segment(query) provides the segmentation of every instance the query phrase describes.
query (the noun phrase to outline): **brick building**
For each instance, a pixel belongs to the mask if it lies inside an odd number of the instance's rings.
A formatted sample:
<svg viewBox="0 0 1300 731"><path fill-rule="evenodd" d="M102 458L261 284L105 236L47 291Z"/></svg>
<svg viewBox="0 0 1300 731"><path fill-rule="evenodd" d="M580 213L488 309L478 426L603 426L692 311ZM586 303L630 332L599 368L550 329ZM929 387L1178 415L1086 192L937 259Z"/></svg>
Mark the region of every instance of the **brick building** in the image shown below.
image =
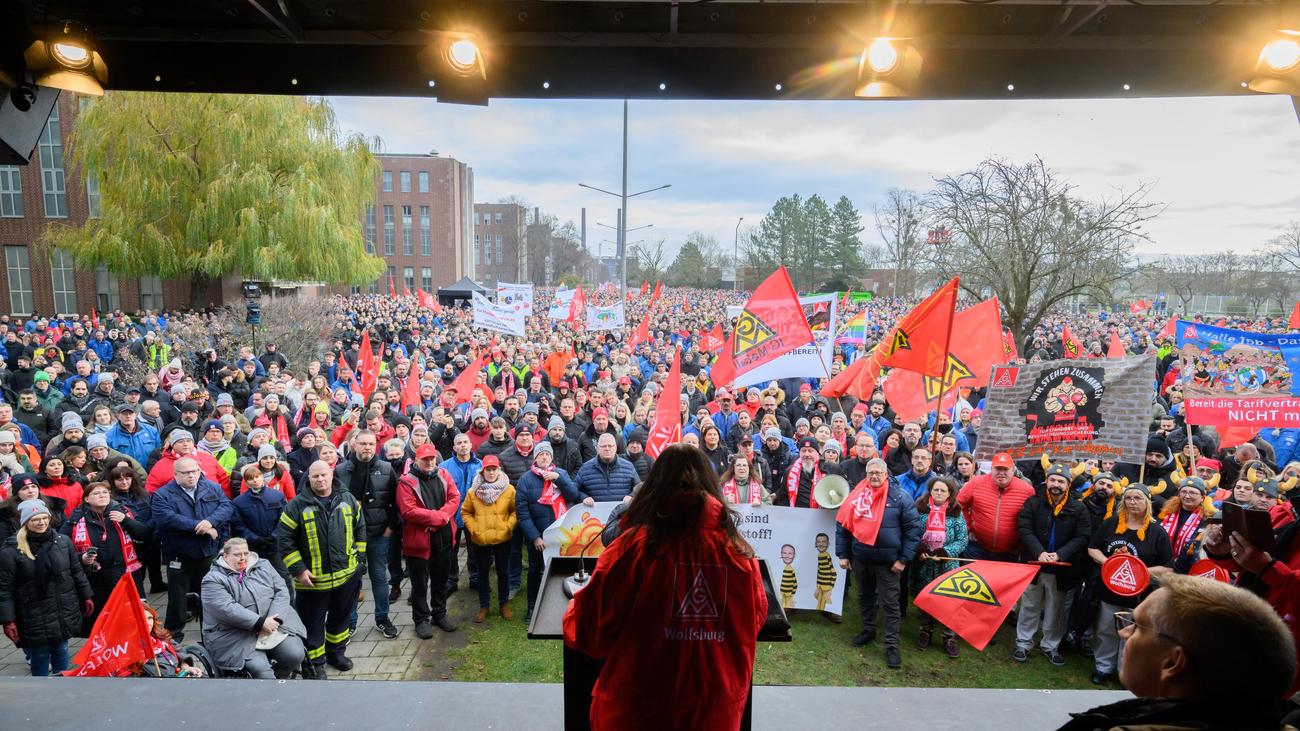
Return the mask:
<svg viewBox="0 0 1300 731"><path fill-rule="evenodd" d="M476 281L491 290L499 282L523 282L529 280L529 255L526 233L529 222L527 208L513 203L483 204L474 204L474 245Z"/></svg>
<svg viewBox="0 0 1300 731"><path fill-rule="evenodd" d="M61 93L27 165L0 166L0 244L4 252L5 277L0 277L0 311L14 315L87 313L93 308L102 312L120 309L127 312L189 306L189 281L163 280L157 277L120 277L105 270L87 271L77 268L69 255L36 246L47 224L80 226L98 214L100 203L97 187L81 171L67 164L66 149L77 115L90 98L67 92Z"/></svg>
<svg viewBox="0 0 1300 731"><path fill-rule="evenodd" d="M407 287L412 293L418 288L432 292L465 276L476 278L475 251L471 244L473 233L473 172L469 166L454 159L431 154L377 154L382 169L376 186L378 191L376 203L364 212L363 231L367 249L385 260L389 271L368 288L372 292L387 293L390 275L399 295Z"/></svg>

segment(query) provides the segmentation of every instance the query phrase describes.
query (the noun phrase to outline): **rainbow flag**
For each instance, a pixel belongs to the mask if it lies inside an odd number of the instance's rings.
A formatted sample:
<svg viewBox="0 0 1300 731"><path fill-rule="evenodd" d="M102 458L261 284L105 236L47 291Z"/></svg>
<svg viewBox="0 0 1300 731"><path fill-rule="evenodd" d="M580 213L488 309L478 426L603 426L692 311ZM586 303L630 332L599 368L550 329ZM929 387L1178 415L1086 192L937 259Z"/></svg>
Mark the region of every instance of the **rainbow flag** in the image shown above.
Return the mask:
<svg viewBox="0 0 1300 731"><path fill-rule="evenodd" d="M835 342L838 344L846 343L853 344L864 344L866 327L865 318L865 311L852 318L844 324L836 338Z"/></svg>

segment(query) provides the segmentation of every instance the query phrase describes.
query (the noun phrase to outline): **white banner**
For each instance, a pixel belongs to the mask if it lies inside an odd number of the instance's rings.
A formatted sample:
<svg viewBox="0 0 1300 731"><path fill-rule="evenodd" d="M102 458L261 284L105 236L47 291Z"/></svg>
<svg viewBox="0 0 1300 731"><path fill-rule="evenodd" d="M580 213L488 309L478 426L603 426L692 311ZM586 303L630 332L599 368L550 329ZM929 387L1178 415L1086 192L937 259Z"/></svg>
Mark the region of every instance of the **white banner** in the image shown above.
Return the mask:
<svg viewBox="0 0 1300 731"><path fill-rule="evenodd" d="M519 336L523 336L525 332L525 318L523 313L495 304L479 293L473 292L472 297L474 328L491 330Z"/></svg>
<svg viewBox="0 0 1300 731"><path fill-rule="evenodd" d="M620 302L606 307L599 307L589 303L586 309L587 330L591 331L620 329L625 327L625 313L624 304Z"/></svg>
<svg viewBox="0 0 1300 731"><path fill-rule="evenodd" d="M559 288L556 291L554 300L548 312L548 318L555 320L566 320L569 316L572 302L577 293L576 289Z"/></svg>
<svg viewBox="0 0 1300 731"><path fill-rule="evenodd" d="M846 575L834 555L835 514L834 510L767 506L755 507L746 504L730 506L738 513L738 529L754 549L757 556L766 561L778 598L786 609L806 609L841 614ZM598 556L605 547L599 537L609 514L618 503L610 502L591 506L575 505L543 532L544 556L547 560L556 556L579 556L586 546L585 557Z"/></svg>
<svg viewBox="0 0 1300 731"><path fill-rule="evenodd" d="M517 311L521 311L527 317L533 314L534 289L531 283L516 283L498 282L496 287L497 305L509 307Z"/></svg>
<svg viewBox="0 0 1300 731"><path fill-rule="evenodd" d="M744 386L793 377L816 377L827 379L834 352L834 335L838 329L838 300L834 294L799 297L814 338L814 342L794 350L770 362L737 377L733 385Z"/></svg>

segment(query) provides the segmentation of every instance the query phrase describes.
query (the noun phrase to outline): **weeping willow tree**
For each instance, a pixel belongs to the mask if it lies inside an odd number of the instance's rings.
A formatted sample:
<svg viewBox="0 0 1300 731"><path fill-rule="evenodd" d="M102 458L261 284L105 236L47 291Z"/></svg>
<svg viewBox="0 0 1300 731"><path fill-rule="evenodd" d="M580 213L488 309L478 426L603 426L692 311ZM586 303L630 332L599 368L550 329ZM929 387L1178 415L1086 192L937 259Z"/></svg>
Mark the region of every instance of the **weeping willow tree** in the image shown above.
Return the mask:
<svg viewBox="0 0 1300 731"><path fill-rule="evenodd" d="M69 253L81 268L103 267L122 275L189 279L192 305L202 306L209 281L232 275L261 280L303 280L358 284L374 281L386 268L381 260L365 252L360 225L365 205L374 201L379 164L370 150L379 143L339 131L332 108L326 101L274 96L111 92L80 113L68 150L73 163L97 176L101 198L101 215L82 226L47 226L43 243Z"/></svg>

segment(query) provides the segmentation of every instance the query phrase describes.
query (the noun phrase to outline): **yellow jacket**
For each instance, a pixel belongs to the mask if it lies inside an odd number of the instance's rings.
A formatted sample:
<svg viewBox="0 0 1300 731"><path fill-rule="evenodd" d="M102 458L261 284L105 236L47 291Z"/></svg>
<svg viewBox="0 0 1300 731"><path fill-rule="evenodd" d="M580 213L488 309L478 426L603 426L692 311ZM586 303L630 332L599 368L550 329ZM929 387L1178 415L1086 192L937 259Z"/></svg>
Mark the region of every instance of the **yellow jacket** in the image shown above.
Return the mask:
<svg viewBox="0 0 1300 731"><path fill-rule="evenodd" d="M477 495L474 489L470 489L462 504L461 511L465 527L473 543L480 545L497 545L510 540L517 524L516 505L516 494L514 486L507 486L498 499L489 505L482 501Z"/></svg>

